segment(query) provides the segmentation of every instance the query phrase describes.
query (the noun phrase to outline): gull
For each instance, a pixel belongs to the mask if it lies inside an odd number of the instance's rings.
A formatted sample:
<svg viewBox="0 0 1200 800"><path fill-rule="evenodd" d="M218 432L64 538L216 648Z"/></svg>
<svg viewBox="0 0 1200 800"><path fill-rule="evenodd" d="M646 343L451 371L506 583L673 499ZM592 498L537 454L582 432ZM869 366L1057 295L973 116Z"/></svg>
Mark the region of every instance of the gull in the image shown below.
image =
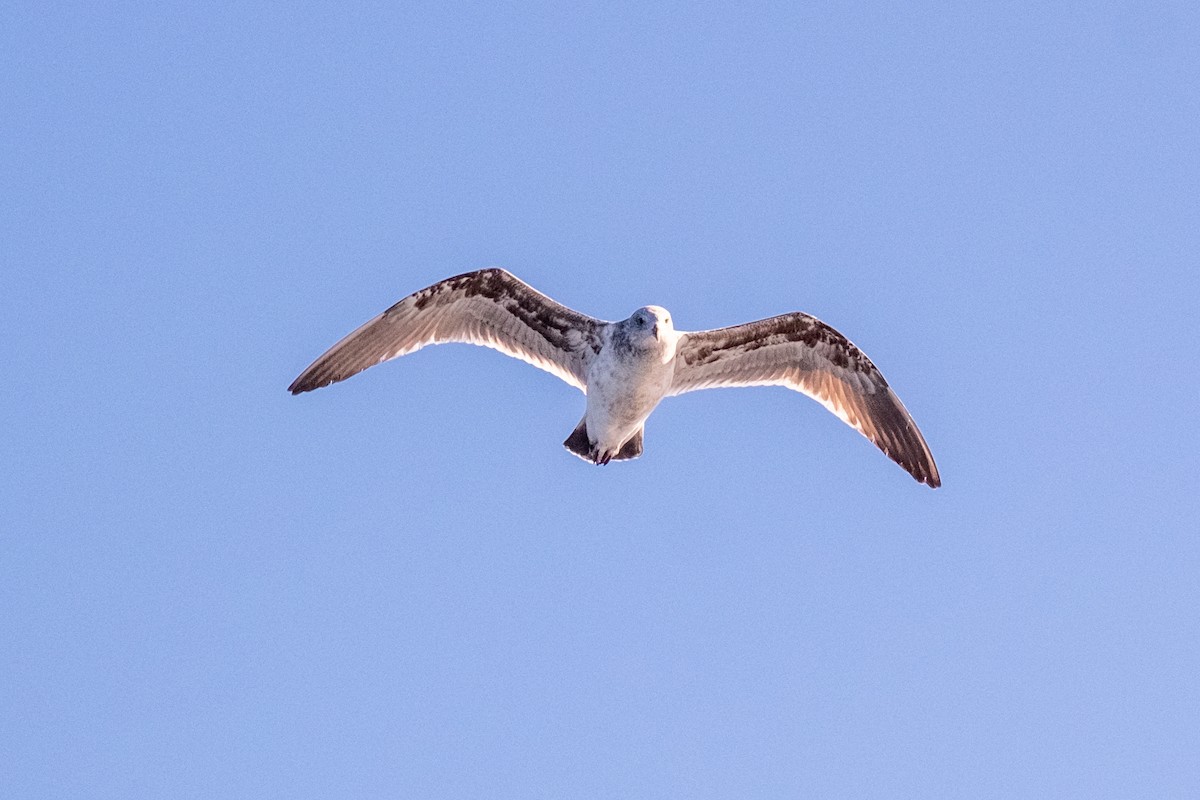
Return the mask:
<svg viewBox="0 0 1200 800"><path fill-rule="evenodd" d="M489 347L544 370L586 393L585 415L563 444L571 453L597 465L636 458L643 453L645 422L663 398L705 388L780 385L811 397L865 437L920 482L936 489L942 483L932 455L915 422L874 364L843 335L809 314L794 312L740 325L702 331L675 330L668 310L656 305L643 306L622 322L607 322L581 313L556 302L501 268L488 268L452 277L413 293L347 335L303 371L288 389L295 395L342 381L369 367L416 351L429 344L460 342Z"/></svg>

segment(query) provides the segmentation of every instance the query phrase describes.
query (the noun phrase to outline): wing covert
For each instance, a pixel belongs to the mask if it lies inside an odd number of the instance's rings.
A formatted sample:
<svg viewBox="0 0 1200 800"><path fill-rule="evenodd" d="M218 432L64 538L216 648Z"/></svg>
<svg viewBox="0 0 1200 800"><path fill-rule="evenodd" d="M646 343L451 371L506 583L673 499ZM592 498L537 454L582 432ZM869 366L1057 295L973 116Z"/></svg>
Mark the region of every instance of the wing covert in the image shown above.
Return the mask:
<svg viewBox="0 0 1200 800"><path fill-rule="evenodd" d="M810 315L797 312L745 324L707 331L684 333L678 345L674 378L669 394L679 394L700 389L760 385L782 385L810 396L867 438L918 481L935 488L942 484L934 459L918 427L875 365L842 334Z"/></svg>
<svg viewBox="0 0 1200 800"><path fill-rule="evenodd" d="M606 323L569 308L545 296L503 269L489 268L446 279L410 295L346 336L308 367L288 388L294 394L310 391L347 378L371 366L418 350L429 344L460 342L490 347L531 364L586 392L587 366L600 347L600 328Z"/></svg>

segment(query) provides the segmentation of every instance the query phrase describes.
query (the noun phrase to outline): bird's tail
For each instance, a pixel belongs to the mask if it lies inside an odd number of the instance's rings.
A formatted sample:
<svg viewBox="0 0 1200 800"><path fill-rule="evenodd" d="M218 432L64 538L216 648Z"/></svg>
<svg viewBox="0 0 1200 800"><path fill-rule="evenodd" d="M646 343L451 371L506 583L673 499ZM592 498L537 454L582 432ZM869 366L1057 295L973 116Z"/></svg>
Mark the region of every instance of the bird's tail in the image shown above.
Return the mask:
<svg viewBox="0 0 1200 800"><path fill-rule="evenodd" d="M564 447L574 454L587 461L594 461L593 453L594 449L590 442L588 437L585 416L563 443Z"/></svg>
<svg viewBox="0 0 1200 800"><path fill-rule="evenodd" d="M579 423L570 435L563 443L564 447L577 456L592 463L597 463L601 455L589 439L585 416ZM644 428L640 428L630 439L624 443L618 452L612 456L612 460L629 460L639 457L643 451L643 444Z"/></svg>

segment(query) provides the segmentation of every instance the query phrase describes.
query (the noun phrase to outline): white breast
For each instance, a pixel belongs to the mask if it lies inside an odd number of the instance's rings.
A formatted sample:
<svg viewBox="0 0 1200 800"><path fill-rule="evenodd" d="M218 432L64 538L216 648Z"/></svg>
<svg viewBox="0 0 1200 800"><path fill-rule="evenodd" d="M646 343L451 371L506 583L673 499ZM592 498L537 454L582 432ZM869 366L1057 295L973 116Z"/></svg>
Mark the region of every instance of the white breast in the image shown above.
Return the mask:
<svg viewBox="0 0 1200 800"><path fill-rule="evenodd" d="M617 449L638 431L670 388L673 372L673 359L663 363L663 353L652 350L638 351L621 351L611 346L605 348L594 360L588 375L587 407L586 416L589 436L600 449Z"/></svg>

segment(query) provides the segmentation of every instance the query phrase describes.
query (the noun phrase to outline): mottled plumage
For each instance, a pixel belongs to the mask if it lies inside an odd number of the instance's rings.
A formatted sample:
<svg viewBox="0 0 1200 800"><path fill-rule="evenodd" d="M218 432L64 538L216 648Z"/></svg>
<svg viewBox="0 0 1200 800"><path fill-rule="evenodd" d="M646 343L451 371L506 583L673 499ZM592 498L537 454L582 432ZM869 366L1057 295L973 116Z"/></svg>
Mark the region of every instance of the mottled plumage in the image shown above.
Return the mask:
<svg viewBox="0 0 1200 800"><path fill-rule="evenodd" d="M463 342L490 347L542 368L585 392L588 401L583 419L564 443L571 452L597 464L638 457L643 451L644 423L663 397L706 388L779 384L809 395L870 440L920 482L936 488L941 482L932 455L915 423L872 362L840 333L811 316L797 312L732 327L696 332L675 331L668 311L655 305L639 309L627 320L609 323L577 312L546 297L502 269L485 269L444 280L405 298L337 343L299 376L289 388L296 394L338 382L368 367L439 342Z"/></svg>

